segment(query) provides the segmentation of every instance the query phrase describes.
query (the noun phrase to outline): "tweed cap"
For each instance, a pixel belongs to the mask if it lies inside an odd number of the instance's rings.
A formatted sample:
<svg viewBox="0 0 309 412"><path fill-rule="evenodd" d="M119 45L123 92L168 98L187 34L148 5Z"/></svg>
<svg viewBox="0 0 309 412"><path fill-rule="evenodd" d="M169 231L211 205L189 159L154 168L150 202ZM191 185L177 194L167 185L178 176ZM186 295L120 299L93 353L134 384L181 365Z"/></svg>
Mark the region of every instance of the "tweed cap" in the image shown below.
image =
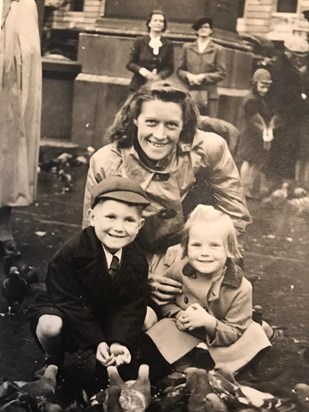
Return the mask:
<svg viewBox="0 0 309 412"><path fill-rule="evenodd" d="M125 203L132 204L147 206L150 204L146 194L139 184L133 180L125 178L118 176L112 176L102 180L100 183L99 183L90 189L91 199L91 207L93 207L97 204L99 200L103 198L115 200L118 200Z"/></svg>
<svg viewBox="0 0 309 412"><path fill-rule="evenodd" d="M288 37L284 42L284 47L289 51L293 53L299 53L304 54L309 52L309 45L307 41L303 38L299 36L295 35Z"/></svg>

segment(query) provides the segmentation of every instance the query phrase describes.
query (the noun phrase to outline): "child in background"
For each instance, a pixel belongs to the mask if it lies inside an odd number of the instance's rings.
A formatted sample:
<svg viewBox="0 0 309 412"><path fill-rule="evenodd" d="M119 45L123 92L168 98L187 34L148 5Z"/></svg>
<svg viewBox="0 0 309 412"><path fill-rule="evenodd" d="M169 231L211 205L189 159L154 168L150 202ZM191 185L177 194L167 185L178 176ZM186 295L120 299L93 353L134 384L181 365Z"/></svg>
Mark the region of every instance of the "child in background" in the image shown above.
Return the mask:
<svg viewBox="0 0 309 412"><path fill-rule="evenodd" d="M46 354L46 364L61 364L65 352L92 349L96 355L96 360L105 367L112 365L130 364L136 350L146 312L146 305L148 266L146 259L134 240L144 222L143 210L149 203L145 193L135 181L115 176L105 179L91 188L91 206L89 210L90 226L74 236L60 248L49 265L46 282L47 292L38 295L30 310L30 322L32 331L39 345Z"/></svg>
<svg viewBox="0 0 309 412"><path fill-rule="evenodd" d="M252 287L250 282L245 278L241 269L235 265L234 260L240 257L235 230L232 221L229 216L209 206L199 205L191 214L184 228L183 235L183 246L184 256L183 260L177 262L167 270L166 276L181 282L183 286L181 294L168 304L162 307L162 314L164 318L152 327L147 333L167 362L172 365L188 353L193 355L196 347L206 350L205 355L210 356L217 367L224 366L235 372L249 362L263 349L271 345L261 325L252 320Z"/></svg>
<svg viewBox="0 0 309 412"><path fill-rule="evenodd" d="M240 177L247 198L258 198L266 195L269 191L267 180L264 171L269 156L269 152L273 138L273 126L274 120L271 113L268 92L272 83L271 75L266 69L260 68L255 71L252 78L252 88L245 100L243 106L243 114L242 125L240 128L240 135L237 155L243 162L240 169Z"/></svg>

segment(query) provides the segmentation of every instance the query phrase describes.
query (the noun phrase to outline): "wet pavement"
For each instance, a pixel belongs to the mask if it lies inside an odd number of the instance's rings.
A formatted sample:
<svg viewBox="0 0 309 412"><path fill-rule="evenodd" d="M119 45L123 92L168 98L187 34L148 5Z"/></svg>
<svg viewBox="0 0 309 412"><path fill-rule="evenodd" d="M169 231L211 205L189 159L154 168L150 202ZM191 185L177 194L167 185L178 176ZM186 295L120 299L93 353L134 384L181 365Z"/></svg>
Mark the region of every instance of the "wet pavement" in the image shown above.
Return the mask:
<svg viewBox="0 0 309 412"><path fill-rule="evenodd" d="M309 214L298 215L285 207L275 208L257 201L251 201L249 206L254 222L248 229L243 241L245 251L244 262L248 277L252 279L254 284L254 303L263 306L263 317L273 325L285 326L288 330L289 336L275 342L273 350L268 353L259 366L257 372L261 386L265 390L289 392L295 383L303 381L309 384L309 374L308 353L305 348L309 346L309 275L308 271L309 251ZM66 192L62 183L56 174L40 173L37 200L31 207L15 209L13 215L13 231L25 263L37 267L40 274L40 281L44 280L47 264L60 245L80 228L84 185L88 165L79 165L71 169L73 183L71 192ZM25 315L0 317L0 378L6 377L11 380L30 380L42 359L42 354L31 337ZM4 280L3 265L3 258L0 257L0 281ZM37 281L32 287L32 293L43 285Z"/></svg>

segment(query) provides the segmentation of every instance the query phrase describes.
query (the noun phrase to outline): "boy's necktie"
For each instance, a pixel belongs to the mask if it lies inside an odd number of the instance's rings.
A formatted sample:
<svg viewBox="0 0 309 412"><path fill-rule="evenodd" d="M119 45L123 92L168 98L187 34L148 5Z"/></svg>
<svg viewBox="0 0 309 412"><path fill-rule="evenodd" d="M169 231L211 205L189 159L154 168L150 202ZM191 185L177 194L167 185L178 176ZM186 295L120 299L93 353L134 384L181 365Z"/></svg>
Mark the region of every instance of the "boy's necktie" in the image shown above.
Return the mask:
<svg viewBox="0 0 309 412"><path fill-rule="evenodd" d="M119 269L119 258L114 255L113 256L110 267L109 267L108 271L109 275L113 278L117 273Z"/></svg>

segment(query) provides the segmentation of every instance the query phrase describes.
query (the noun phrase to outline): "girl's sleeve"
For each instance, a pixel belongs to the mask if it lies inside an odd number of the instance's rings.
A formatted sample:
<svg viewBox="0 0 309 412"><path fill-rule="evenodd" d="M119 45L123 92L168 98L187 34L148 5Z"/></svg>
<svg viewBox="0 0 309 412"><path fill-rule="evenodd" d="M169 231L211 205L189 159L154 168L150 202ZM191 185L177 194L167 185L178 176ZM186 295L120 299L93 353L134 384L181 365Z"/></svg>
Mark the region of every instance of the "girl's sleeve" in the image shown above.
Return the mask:
<svg viewBox="0 0 309 412"><path fill-rule="evenodd" d="M175 299L174 300L167 304L162 306L160 306L159 311L160 309L160 314L163 318L170 317L175 317L182 309L181 307L177 305ZM182 283L182 278L180 272L180 267L179 262L177 262L171 266L166 272L164 276Z"/></svg>
<svg viewBox="0 0 309 412"><path fill-rule="evenodd" d="M217 323L214 337L210 338L206 333L207 346L228 346L235 342L243 333L247 328L252 320L252 285L244 277L239 291L232 302L230 308L223 319L217 319Z"/></svg>

